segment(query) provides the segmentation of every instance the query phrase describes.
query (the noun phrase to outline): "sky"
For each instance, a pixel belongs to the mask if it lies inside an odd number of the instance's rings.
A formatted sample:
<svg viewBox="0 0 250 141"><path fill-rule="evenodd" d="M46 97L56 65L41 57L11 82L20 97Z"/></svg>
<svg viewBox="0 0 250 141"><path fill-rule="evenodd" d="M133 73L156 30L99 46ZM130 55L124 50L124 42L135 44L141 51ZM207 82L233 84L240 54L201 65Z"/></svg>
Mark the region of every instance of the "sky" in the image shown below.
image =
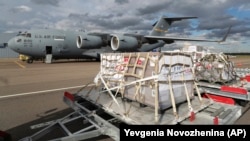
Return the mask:
<svg viewBox="0 0 250 141"><path fill-rule="evenodd" d="M172 36L190 38L197 38L218 40L222 39L230 26L232 26L231 30L226 41L222 44L205 42L187 42L181 41L165 46L168 48L186 45L196 45L203 46L211 50L227 52L250 52L250 0L165 0L0 0L0 33L8 33L22 31L26 31L32 29L37 29L46 28L68 30L84 30L90 32L121 33L130 33L149 34L152 28L152 26L161 16L174 17L180 17L193 16L198 18L174 22L165 36Z"/></svg>

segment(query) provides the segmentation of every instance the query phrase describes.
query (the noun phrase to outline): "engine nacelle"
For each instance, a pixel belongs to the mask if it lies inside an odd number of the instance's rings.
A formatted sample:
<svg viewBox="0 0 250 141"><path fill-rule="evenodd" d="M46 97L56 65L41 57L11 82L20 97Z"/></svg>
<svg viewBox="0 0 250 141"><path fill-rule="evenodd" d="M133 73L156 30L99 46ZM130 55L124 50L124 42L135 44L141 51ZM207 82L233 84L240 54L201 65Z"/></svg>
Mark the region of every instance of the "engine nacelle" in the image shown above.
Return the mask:
<svg viewBox="0 0 250 141"><path fill-rule="evenodd" d="M120 35L113 35L113 37L111 39L111 46L112 50L117 51L133 51L140 47L141 46L138 41L137 38L128 36Z"/></svg>
<svg viewBox="0 0 250 141"><path fill-rule="evenodd" d="M92 49L101 48L103 45L103 41L101 37L97 36L90 35L84 34L85 35L81 35L77 36L76 43L78 48L85 49Z"/></svg>

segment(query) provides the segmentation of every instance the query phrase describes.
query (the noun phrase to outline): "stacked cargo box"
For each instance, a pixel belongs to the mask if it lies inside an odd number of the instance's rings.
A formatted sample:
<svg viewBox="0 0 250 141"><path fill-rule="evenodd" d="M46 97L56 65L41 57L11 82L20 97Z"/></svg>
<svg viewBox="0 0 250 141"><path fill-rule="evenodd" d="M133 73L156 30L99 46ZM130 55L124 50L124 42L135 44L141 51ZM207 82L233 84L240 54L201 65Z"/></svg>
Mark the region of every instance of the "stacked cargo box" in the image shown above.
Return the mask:
<svg viewBox="0 0 250 141"><path fill-rule="evenodd" d="M107 53L101 54L101 63L100 74L104 80L108 88L116 88L118 89L113 89L121 94L123 98L138 102L138 103L156 108L160 110L163 110L177 104L193 98L194 88L194 76L192 72L193 63L191 55L181 52L139 52L137 53Z"/></svg>

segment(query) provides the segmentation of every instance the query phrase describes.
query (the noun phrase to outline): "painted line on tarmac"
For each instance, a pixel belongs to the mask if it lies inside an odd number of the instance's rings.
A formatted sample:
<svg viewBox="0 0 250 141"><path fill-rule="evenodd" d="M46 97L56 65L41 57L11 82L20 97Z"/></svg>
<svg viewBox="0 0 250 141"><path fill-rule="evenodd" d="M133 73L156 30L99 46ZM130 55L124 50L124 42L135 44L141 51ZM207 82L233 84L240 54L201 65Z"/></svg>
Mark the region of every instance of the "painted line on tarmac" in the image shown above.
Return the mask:
<svg viewBox="0 0 250 141"><path fill-rule="evenodd" d="M26 68L27 67L23 65L17 61L14 61L16 64L22 68Z"/></svg>
<svg viewBox="0 0 250 141"><path fill-rule="evenodd" d="M38 91L25 93L15 94L3 96L0 96L0 99L5 98L15 97L20 96L30 95L34 94L45 93L50 92L63 90L76 88L80 88L86 86L86 85L80 85L82 86L77 86L62 88L48 90ZM89 85L87 86L92 86L95 84L91 84Z"/></svg>

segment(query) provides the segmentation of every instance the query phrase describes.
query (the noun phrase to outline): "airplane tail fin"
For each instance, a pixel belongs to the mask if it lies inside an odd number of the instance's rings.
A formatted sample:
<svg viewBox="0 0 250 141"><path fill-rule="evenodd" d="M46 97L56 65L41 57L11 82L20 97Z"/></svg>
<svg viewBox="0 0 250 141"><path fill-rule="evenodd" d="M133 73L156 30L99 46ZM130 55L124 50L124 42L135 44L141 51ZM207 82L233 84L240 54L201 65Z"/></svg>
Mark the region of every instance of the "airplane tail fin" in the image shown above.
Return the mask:
<svg viewBox="0 0 250 141"><path fill-rule="evenodd" d="M231 30L231 26L232 27L231 25L228 29L227 33L225 35L222 40L218 41L219 43L224 42L225 42L228 35Z"/></svg>
<svg viewBox="0 0 250 141"><path fill-rule="evenodd" d="M177 17L169 18L162 16L159 21L157 21L153 24L153 28L150 34L152 36L164 36L166 32L167 32L169 27L170 27L173 22L182 20L183 19L193 19L198 17Z"/></svg>

